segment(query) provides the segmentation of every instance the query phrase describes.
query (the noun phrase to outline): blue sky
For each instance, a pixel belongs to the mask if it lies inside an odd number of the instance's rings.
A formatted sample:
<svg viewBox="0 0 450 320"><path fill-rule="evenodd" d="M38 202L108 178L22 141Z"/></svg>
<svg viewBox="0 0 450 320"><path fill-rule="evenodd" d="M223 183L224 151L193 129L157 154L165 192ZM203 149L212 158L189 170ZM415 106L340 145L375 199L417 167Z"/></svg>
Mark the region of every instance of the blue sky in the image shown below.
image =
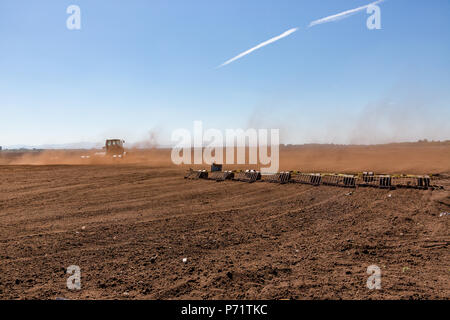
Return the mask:
<svg viewBox="0 0 450 320"><path fill-rule="evenodd" d="M306 28L311 21L371 3L365 0L285 0L169 1L165 0L139 1L44 0L40 1L2 0L0 4L0 145L63 143L86 141L98 142L108 137L122 137L131 142L145 139L149 131L155 132L161 144L169 143L172 130L179 128L192 129L193 120L202 120L205 128L280 128L282 143L374 143L423 139L450 139L450 2L446 0L424 1L388 0L380 4L382 30L366 29L367 12L363 11L342 20ZM293 27L300 28L297 32L221 68L216 67L236 55ZM81 30L67 30L66 25L66 7L76 3L81 9Z"/></svg>

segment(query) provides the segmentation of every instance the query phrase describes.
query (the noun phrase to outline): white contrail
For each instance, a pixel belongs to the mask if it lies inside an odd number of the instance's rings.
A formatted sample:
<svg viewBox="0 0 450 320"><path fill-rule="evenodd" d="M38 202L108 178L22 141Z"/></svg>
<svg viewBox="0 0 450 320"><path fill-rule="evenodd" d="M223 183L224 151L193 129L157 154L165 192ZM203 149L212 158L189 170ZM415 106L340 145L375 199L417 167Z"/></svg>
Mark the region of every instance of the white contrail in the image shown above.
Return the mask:
<svg viewBox="0 0 450 320"><path fill-rule="evenodd" d="M330 16L316 20L312 21L307 28L320 24L335 21L345 18L353 14L363 10L372 5L375 5L379 3L385 1L383 0L379 0L364 6L349 10Z"/></svg>
<svg viewBox="0 0 450 320"><path fill-rule="evenodd" d="M216 68L220 68L247 55L254 51L279 40L290 35L298 30L298 28L292 28L279 35L259 44L256 46L244 52L243 52L220 65Z"/></svg>

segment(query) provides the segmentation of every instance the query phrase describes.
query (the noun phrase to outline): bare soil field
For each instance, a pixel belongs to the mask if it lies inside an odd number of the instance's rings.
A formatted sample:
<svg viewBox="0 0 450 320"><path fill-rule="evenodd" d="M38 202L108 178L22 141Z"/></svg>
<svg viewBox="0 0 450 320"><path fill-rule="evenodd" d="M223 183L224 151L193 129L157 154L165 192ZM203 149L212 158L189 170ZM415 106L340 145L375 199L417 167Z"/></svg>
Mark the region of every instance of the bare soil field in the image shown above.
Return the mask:
<svg viewBox="0 0 450 320"><path fill-rule="evenodd" d="M369 170L391 173L439 173L438 183L445 186L445 190L422 190L408 189L386 190L368 188L346 189L329 186L312 186L297 184L280 185L260 182L249 184L238 182L191 181L183 179L184 168L170 164L170 150L156 150L141 153L130 161L106 163L80 163L78 152L64 156L63 152L53 152L51 161L47 153L13 155L2 153L0 159L0 209L0 298L6 299L161 299L450 299L449 215L440 215L450 211L450 145L426 145L361 147L310 147L281 150L281 170L295 169L351 172ZM81 291L71 291L66 288L66 268L74 264L81 268ZM381 290L369 290L366 285L370 264L381 267Z"/></svg>

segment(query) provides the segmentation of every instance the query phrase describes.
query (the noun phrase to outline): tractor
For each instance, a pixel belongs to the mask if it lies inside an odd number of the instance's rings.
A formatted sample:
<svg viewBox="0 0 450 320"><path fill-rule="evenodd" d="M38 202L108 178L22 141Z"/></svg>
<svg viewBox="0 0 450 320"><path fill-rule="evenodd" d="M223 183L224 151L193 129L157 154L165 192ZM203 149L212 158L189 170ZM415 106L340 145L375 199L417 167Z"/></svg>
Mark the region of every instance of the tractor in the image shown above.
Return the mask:
<svg viewBox="0 0 450 320"><path fill-rule="evenodd" d="M126 154L125 150L123 146L125 142L124 140L118 139L109 139L107 140L106 141L105 146L104 148L106 152L106 156L108 156L116 158L116 157L121 158Z"/></svg>

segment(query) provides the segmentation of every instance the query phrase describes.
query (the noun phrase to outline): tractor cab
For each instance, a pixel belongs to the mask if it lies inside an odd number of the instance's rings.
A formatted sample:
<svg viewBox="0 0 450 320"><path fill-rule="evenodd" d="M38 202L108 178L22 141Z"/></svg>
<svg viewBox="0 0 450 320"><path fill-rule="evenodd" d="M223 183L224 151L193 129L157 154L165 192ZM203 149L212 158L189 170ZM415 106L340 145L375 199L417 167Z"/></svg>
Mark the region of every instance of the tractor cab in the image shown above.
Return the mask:
<svg viewBox="0 0 450 320"><path fill-rule="evenodd" d="M106 140L105 147L107 157L108 156L118 157L122 157L125 153L125 151L123 146L125 142L124 140L118 139L108 139L110 140Z"/></svg>

